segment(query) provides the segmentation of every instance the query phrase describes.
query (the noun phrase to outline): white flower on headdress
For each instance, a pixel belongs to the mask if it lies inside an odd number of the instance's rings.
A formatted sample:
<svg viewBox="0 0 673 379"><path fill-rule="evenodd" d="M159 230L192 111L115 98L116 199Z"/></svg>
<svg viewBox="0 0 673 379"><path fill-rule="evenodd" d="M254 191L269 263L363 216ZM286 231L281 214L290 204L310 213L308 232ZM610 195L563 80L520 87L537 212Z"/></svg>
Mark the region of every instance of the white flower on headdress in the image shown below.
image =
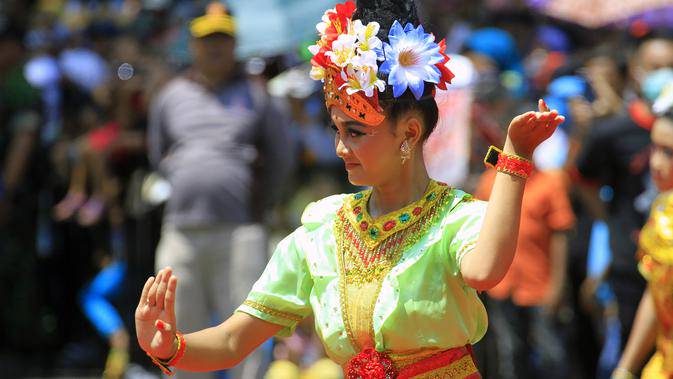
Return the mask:
<svg viewBox="0 0 673 379"><path fill-rule="evenodd" d="M319 80L323 81L325 79L326 73L325 69L323 67L313 66L312 67L309 74L311 79L315 80Z"/></svg>
<svg viewBox="0 0 673 379"><path fill-rule="evenodd" d="M351 63L351 59L356 55L356 36L349 34L342 34L332 43L332 50L325 53L326 56L329 57L334 64L341 68L345 67Z"/></svg>
<svg viewBox="0 0 673 379"><path fill-rule="evenodd" d="M307 49L314 55L318 54L318 51L319 53L321 47L317 44L313 44L315 45L309 45Z"/></svg>
<svg viewBox="0 0 673 379"><path fill-rule="evenodd" d="M340 89L345 89L349 95L361 91L370 98L375 95L374 90L384 91L386 83L377 76L379 69L377 61L382 60L383 55L382 42L377 36L380 28L379 23L371 22L364 26L361 20L353 20L352 15L355 10L355 2L348 1L325 12L320 23L316 27L320 34L320 38L315 45L310 46L309 50L313 56L311 60L312 69L310 74L312 79L325 81L327 75L333 75L332 71L339 74Z"/></svg>
<svg viewBox="0 0 673 379"><path fill-rule="evenodd" d="M326 28L328 27L330 22L329 15L331 13L335 13L336 9L335 8L331 8L331 9L326 10L321 19L323 21L317 24L316 23L316 28L321 35L325 33Z"/></svg>
<svg viewBox="0 0 673 379"><path fill-rule="evenodd" d="M368 68L378 73L377 56L376 52L369 50L365 51L361 51L351 59L350 64L356 70Z"/></svg>
<svg viewBox="0 0 673 379"><path fill-rule="evenodd" d="M377 22L369 22L366 26L359 20L355 20L352 25L351 34L356 35L359 43L358 47L360 51L373 51L382 57L382 41L377 36L380 26Z"/></svg>
<svg viewBox="0 0 673 379"><path fill-rule="evenodd" d="M374 96L374 89L376 88L380 91L385 90L385 82L377 77L377 70L369 66L363 66L356 70L351 66L349 66L341 72L341 76L345 83L340 86L340 89L345 88L347 93L350 95L360 91L364 92L365 96L370 97Z"/></svg>

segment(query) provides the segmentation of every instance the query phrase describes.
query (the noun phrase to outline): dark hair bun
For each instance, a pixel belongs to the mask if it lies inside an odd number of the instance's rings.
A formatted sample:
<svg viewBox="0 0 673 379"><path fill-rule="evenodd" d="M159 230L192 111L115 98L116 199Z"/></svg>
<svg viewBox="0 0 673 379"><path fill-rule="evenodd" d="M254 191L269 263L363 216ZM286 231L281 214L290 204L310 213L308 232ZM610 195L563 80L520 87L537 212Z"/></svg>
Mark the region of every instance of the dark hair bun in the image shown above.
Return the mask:
<svg viewBox="0 0 673 379"><path fill-rule="evenodd" d="M403 26L410 22L415 26L419 25L419 21L416 7L413 0L357 0L356 5L357 9L353 16L354 20L360 19L363 24L374 21L378 22L380 26L380 30L378 35L381 40L387 40L389 30L395 20L399 21Z"/></svg>

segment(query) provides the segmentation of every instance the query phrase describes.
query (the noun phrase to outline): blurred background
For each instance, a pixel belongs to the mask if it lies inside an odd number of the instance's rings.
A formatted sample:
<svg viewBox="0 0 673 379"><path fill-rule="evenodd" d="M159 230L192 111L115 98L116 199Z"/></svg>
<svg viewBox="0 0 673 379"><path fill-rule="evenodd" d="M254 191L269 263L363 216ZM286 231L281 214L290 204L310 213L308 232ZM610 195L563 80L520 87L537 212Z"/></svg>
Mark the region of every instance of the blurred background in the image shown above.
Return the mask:
<svg viewBox="0 0 673 379"><path fill-rule="evenodd" d="M177 80L226 87L227 80L209 83L219 58L193 41L188 22L203 15L207 2L194 0L1 0L0 9L0 317L0 378L158 378L160 373L134 342L133 313L142 284L154 271L155 255L168 214L180 214L169 203L185 189L175 183L169 157L194 129L177 132L178 116L167 111ZM481 161L489 145L502 145L510 118L533 108L541 97L568 120L534 156L539 175L527 188L521 237L526 241L505 281L491 293L482 294L491 318L489 334L475 349L484 378L537 377L533 370L559 366L546 374L566 378L606 378L617 363L645 284L636 271L636 239L656 192L648 175L649 131L654 119L649 107L666 83L673 80L673 1L541 0L418 0L423 25L439 39L445 38L455 79L451 89L437 93L441 122L425 147L430 176L487 199L491 180ZM336 156L320 84L308 78L310 54L305 48L316 40L315 24L335 0L232 0L223 2L236 19L235 53L220 58L230 61L237 78L262 90L247 103L235 96L221 95L233 117L268 119L260 138L246 136L237 157L255 167L282 166L282 177L253 177L243 191L249 192L247 217L268 230L270 246L298 226L305 205L330 194L357 190L348 185L341 161ZM307 320L291 338L271 340L262 350L270 378L329 378L340 375L328 364ZM204 131L197 135L244 135L242 120L238 128ZM192 171L208 165L210 154L197 155ZM274 106L257 106L256 97ZM228 140L214 150L230 148ZM202 104L193 104L196 118Z"/></svg>

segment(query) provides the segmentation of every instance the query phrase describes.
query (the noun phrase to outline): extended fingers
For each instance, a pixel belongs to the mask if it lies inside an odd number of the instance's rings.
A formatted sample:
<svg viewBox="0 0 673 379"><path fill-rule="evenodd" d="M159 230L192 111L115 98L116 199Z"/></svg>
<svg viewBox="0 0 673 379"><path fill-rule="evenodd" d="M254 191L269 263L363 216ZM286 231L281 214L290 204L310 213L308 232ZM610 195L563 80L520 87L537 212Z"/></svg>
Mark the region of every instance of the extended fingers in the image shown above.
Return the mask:
<svg viewBox="0 0 673 379"><path fill-rule="evenodd" d="M164 308L165 308L166 319L170 324L175 324L175 312L174 308L176 291L178 279L176 276L171 276L168 282L167 291L166 291Z"/></svg>
<svg viewBox="0 0 673 379"><path fill-rule="evenodd" d="M163 276L158 288L156 296L156 304L160 309L164 309L164 302L166 291L168 284L168 282L172 275L172 270L169 266L163 270Z"/></svg>
<svg viewBox="0 0 673 379"><path fill-rule="evenodd" d="M552 125L555 127L559 126L559 125L565 121L565 117L561 115L557 115L552 121Z"/></svg>
<svg viewBox="0 0 673 379"><path fill-rule="evenodd" d="M147 302L150 289L155 280L155 278L153 277L149 277L151 278L148 278L143 288L138 306L142 306Z"/></svg>
<svg viewBox="0 0 673 379"><path fill-rule="evenodd" d="M554 110L550 110L552 111L540 112L535 112L533 121L535 125L541 125L539 124L545 125L549 124L552 122L559 116L558 111Z"/></svg>
<svg viewBox="0 0 673 379"><path fill-rule="evenodd" d="M156 297L159 285L163 279L164 274L164 270L160 270L156 277L156 278L149 291L147 299L147 304L151 306L155 306L156 304Z"/></svg>

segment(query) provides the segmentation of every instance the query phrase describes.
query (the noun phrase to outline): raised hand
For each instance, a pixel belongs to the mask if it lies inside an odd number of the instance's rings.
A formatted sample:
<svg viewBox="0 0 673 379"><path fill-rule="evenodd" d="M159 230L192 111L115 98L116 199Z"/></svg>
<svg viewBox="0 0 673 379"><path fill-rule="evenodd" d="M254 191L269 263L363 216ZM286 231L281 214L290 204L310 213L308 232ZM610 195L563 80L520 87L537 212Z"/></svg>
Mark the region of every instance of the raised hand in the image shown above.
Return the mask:
<svg viewBox="0 0 673 379"><path fill-rule="evenodd" d="M145 284L135 314L136 333L140 347L145 351L155 357L163 359L171 357L175 352L177 347L174 343L176 330L174 305L175 301L175 292L177 284L177 277L173 275L171 267L167 267L159 271L156 278L150 277Z"/></svg>
<svg viewBox="0 0 673 379"><path fill-rule="evenodd" d="M558 111L549 109L544 101L541 98L538 102L539 112L528 112L518 116L513 119L509 126L507 140L503 151L516 154L529 159L538 145L551 136L558 126L565 121L565 117L558 114Z"/></svg>

